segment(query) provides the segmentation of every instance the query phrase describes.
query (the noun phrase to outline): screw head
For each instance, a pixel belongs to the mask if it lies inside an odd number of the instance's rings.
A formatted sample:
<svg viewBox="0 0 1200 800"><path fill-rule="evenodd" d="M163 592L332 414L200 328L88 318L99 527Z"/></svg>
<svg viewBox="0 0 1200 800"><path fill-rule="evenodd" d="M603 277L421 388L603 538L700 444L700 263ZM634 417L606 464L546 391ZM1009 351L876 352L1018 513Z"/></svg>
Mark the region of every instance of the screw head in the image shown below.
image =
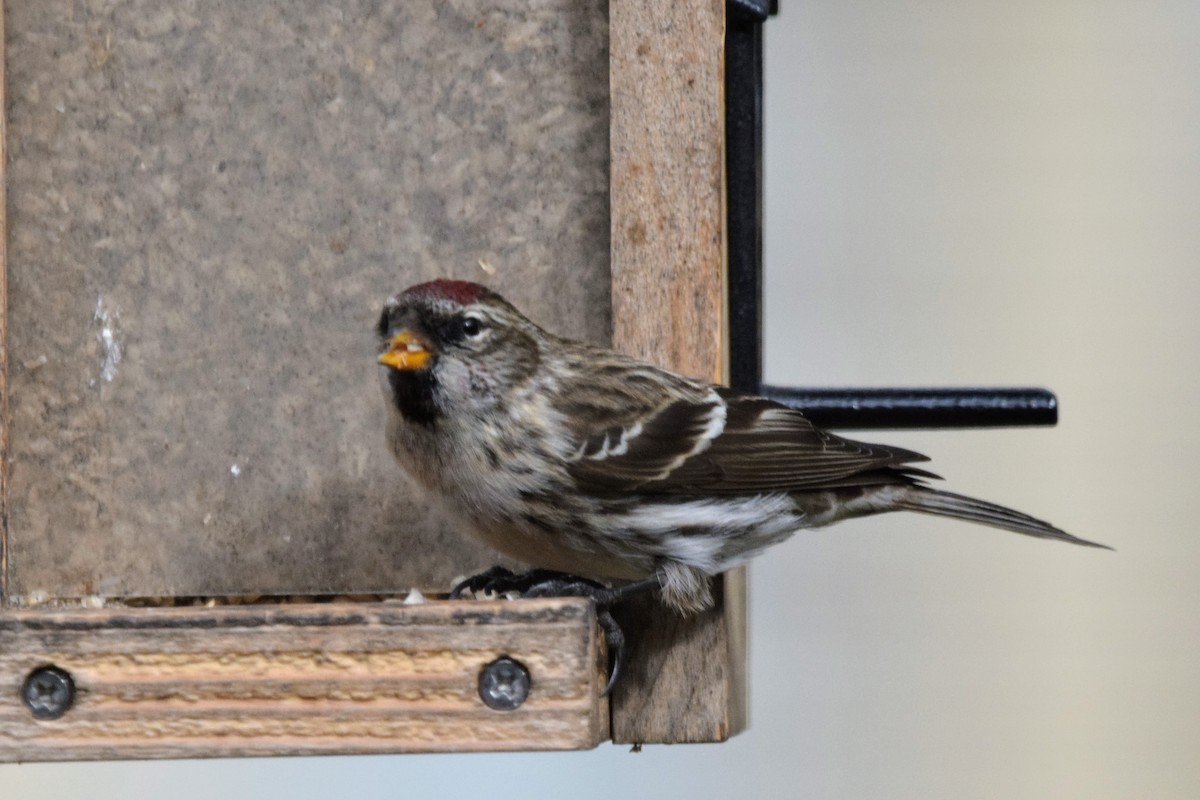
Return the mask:
<svg viewBox="0 0 1200 800"><path fill-rule="evenodd" d="M74 683L69 673L53 665L45 665L32 670L25 680L21 692L22 701L35 718L45 720L57 719L65 714L73 704L75 693Z"/></svg>
<svg viewBox="0 0 1200 800"><path fill-rule="evenodd" d="M530 692L531 682L529 671L523 664L508 656L501 656L483 667L479 675L478 686L479 695L486 705L495 710L507 711L516 709L525 702Z"/></svg>

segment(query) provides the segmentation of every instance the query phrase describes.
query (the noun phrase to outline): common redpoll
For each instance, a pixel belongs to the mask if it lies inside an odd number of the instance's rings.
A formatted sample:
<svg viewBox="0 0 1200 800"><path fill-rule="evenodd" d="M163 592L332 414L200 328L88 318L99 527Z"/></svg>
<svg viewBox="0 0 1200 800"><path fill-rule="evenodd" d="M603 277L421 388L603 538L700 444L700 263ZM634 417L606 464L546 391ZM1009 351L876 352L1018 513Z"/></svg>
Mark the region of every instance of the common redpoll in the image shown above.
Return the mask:
<svg viewBox="0 0 1200 800"><path fill-rule="evenodd" d="M814 427L801 413L771 401L678 375L607 349L558 337L540 328L495 292L469 281L438 280L414 286L388 300L378 325L388 409L387 439L400 465L470 531L497 550L530 565L606 582L656 581L665 604L686 613L711 605L710 578L753 557L797 532L864 515L905 510L957 518L1032 536L1098 547L1028 515L990 503L930 488L924 481L938 477L910 464L928 460L913 451L848 440Z"/></svg>

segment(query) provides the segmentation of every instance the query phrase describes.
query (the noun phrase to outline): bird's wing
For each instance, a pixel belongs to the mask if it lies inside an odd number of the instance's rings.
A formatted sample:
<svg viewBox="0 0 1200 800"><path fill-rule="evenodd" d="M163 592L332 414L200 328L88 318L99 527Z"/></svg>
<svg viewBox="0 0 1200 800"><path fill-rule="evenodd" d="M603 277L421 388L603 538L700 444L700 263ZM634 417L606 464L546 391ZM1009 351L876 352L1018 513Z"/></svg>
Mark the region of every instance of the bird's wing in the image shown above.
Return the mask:
<svg viewBox="0 0 1200 800"><path fill-rule="evenodd" d="M603 492L747 494L775 491L816 490L888 483L912 483L915 479L937 477L907 464L928 459L915 452L845 439L815 427L800 413L769 400L715 388L701 399L682 398L634 419L593 420L593 425L580 439L576 456L568 465L569 474L585 488Z"/></svg>
<svg viewBox="0 0 1200 800"><path fill-rule="evenodd" d="M710 444L724 426L726 408L722 399L712 392L711 397L700 399L680 398L658 408L648 409L632 418L623 413L606 419L593 414L591 426L580 431L576 453L568 468L573 478L590 489L604 491L623 491L663 482Z"/></svg>

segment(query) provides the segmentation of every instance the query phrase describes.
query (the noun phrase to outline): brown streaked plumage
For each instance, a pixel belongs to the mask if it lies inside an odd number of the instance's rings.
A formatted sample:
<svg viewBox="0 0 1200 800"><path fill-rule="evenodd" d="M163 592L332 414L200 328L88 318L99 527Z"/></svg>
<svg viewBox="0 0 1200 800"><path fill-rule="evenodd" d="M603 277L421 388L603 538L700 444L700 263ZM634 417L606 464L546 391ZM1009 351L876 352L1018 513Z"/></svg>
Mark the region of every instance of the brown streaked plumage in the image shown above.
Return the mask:
<svg viewBox="0 0 1200 800"><path fill-rule="evenodd" d="M926 486L935 475L912 465L928 459L912 451L846 439L814 427L802 414L771 401L696 381L599 347L558 337L538 327L498 294L471 282L438 280L413 287L387 301L378 327L389 412L388 441L400 464L474 534L497 549L528 564L605 581L631 581L657 577L666 603L686 613L710 605L709 578L799 531L862 515L905 510L958 518L1032 536L1103 548L1015 510Z"/></svg>

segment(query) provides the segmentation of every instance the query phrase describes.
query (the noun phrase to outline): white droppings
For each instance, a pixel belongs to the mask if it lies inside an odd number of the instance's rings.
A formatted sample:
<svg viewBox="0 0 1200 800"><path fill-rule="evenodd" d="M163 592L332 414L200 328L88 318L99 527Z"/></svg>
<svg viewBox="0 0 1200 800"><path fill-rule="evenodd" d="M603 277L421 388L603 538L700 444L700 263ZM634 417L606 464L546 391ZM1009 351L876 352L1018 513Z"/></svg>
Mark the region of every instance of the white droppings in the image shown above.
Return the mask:
<svg viewBox="0 0 1200 800"><path fill-rule="evenodd" d="M123 349L120 338L119 319L119 313L116 309L107 307L102 294L98 299L94 314L94 321L99 322L101 326L98 337L102 346L103 356L100 373L101 379L106 382L112 382L117 373L117 366L122 361Z"/></svg>
<svg viewBox="0 0 1200 800"><path fill-rule="evenodd" d="M27 593L22 600L23 604L29 606L36 606L48 602L50 596L48 592L44 590L34 590Z"/></svg>
<svg viewBox="0 0 1200 800"><path fill-rule="evenodd" d="M242 471L241 467L237 463L231 464L230 470L231 474L235 477L239 476Z"/></svg>
<svg viewBox="0 0 1200 800"><path fill-rule="evenodd" d="M414 605L426 603L426 597L417 589L413 588L407 594L403 601L403 605Z"/></svg>

